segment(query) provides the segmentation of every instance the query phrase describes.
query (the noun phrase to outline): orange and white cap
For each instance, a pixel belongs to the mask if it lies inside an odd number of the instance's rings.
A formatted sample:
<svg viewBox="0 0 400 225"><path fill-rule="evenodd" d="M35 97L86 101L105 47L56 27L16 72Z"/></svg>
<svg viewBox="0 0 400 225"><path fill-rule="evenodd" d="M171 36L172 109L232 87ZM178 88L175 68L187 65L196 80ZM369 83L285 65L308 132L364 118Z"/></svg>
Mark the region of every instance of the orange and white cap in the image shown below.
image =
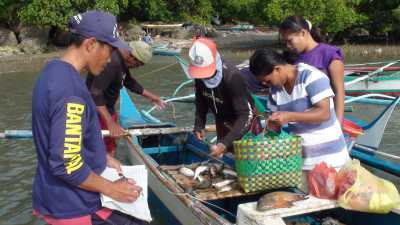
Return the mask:
<svg viewBox="0 0 400 225"><path fill-rule="evenodd" d="M189 51L189 55L190 61L189 70L188 70L190 77L199 79L203 79L212 77L215 73L216 69L216 55L217 51L216 48L216 44L212 40L205 38L200 38L195 40Z"/></svg>

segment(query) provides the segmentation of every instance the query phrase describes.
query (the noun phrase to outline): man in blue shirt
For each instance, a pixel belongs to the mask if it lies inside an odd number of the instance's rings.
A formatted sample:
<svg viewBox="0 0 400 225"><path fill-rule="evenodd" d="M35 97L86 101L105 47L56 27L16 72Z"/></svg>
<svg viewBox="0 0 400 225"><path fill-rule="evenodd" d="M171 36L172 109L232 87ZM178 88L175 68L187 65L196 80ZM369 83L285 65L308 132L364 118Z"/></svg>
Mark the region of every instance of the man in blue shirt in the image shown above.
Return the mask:
<svg viewBox="0 0 400 225"><path fill-rule="evenodd" d="M143 222L134 218L101 207L100 193L122 202L134 202L140 194L141 188L134 184L133 180L122 179L112 182L103 178L99 175L108 166L121 171L120 163L115 159L107 155L103 141L96 111L96 107L84 82L80 76L81 72L87 70L95 75L100 74L109 60L113 48L131 49L118 38L116 18L108 13L100 11L90 11L71 17L69 23L71 31L71 43L62 57L49 62L42 71L34 87L32 101L32 127L37 154L38 164L33 185L33 205L34 213L41 216L50 224L142 224Z"/></svg>

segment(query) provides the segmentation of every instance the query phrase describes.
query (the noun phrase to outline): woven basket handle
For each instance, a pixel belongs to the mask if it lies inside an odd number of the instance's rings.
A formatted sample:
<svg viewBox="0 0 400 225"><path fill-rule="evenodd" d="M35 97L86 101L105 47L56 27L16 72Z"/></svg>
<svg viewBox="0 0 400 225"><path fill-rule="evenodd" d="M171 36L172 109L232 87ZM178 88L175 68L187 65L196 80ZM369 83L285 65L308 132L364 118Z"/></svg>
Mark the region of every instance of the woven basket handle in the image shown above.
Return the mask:
<svg viewBox="0 0 400 225"><path fill-rule="evenodd" d="M262 138L266 137L265 136L265 133L269 134L273 134L275 136L279 136L279 133L271 129L269 129L268 124L269 118L272 114L272 112L268 112L267 112L265 117L264 115L265 121L265 126L262 132Z"/></svg>

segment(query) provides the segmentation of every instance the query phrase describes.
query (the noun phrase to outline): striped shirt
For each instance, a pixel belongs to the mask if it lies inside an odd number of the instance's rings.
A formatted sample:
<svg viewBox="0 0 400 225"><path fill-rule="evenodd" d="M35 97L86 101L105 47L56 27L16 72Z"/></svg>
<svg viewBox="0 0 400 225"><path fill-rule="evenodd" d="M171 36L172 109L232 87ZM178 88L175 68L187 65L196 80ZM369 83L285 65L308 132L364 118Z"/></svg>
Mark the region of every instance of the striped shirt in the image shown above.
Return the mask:
<svg viewBox="0 0 400 225"><path fill-rule="evenodd" d="M318 102L326 98L330 98L330 118L322 123L315 124L299 122L290 122L288 125L289 131L294 134L301 136L303 140L303 170L311 170L316 165L324 161L329 165L337 168L343 166L349 159L348 153L340 124L336 117L333 100L334 94L330 86L329 78L323 73L317 69L309 65L300 62L297 67L298 71L293 91L290 95L283 87L281 88L272 87L270 98L268 102L268 108L274 111L304 112L311 109Z"/></svg>

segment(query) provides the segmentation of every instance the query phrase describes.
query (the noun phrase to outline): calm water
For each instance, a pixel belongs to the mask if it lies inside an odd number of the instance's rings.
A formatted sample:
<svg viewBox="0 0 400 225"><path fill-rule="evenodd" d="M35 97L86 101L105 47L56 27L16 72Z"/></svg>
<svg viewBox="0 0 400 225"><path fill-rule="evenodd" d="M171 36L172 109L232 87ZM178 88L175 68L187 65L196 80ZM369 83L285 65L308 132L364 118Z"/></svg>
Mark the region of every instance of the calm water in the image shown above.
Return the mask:
<svg viewBox="0 0 400 225"><path fill-rule="evenodd" d="M23 224L27 225L40 224L45 224L31 215L31 185L36 166L36 158L34 146L31 140L0 140L0 170L3 174L0 177L0 225L5 224L12 225ZM34 83L37 76L37 72L30 72L32 73L0 74L0 89L2 96L0 99L0 130L11 129L30 129L31 125L31 94ZM185 79L185 75L181 71L180 66L176 64L161 71L151 72L175 63L174 58L162 57L155 57L152 63L134 72L137 78L145 88L163 96L167 96L171 95L175 88ZM193 125L194 105L178 103L162 112L155 112L153 115L165 120L174 121L179 125ZM400 111L399 107L395 112L387 129L381 146L383 151L395 154L400 155L398 141L400 126ZM358 105L354 109L368 114L363 118L368 119L376 115L380 108L368 106ZM249 53L232 53L226 52L224 57L238 62L247 56ZM132 96L138 106L143 109L148 109L149 105L147 101L137 96ZM186 88L182 94L191 92L191 88ZM383 175L389 179L393 179L389 175ZM398 184L400 184L400 180L393 180ZM156 221L155 224L160 224L162 223Z"/></svg>

